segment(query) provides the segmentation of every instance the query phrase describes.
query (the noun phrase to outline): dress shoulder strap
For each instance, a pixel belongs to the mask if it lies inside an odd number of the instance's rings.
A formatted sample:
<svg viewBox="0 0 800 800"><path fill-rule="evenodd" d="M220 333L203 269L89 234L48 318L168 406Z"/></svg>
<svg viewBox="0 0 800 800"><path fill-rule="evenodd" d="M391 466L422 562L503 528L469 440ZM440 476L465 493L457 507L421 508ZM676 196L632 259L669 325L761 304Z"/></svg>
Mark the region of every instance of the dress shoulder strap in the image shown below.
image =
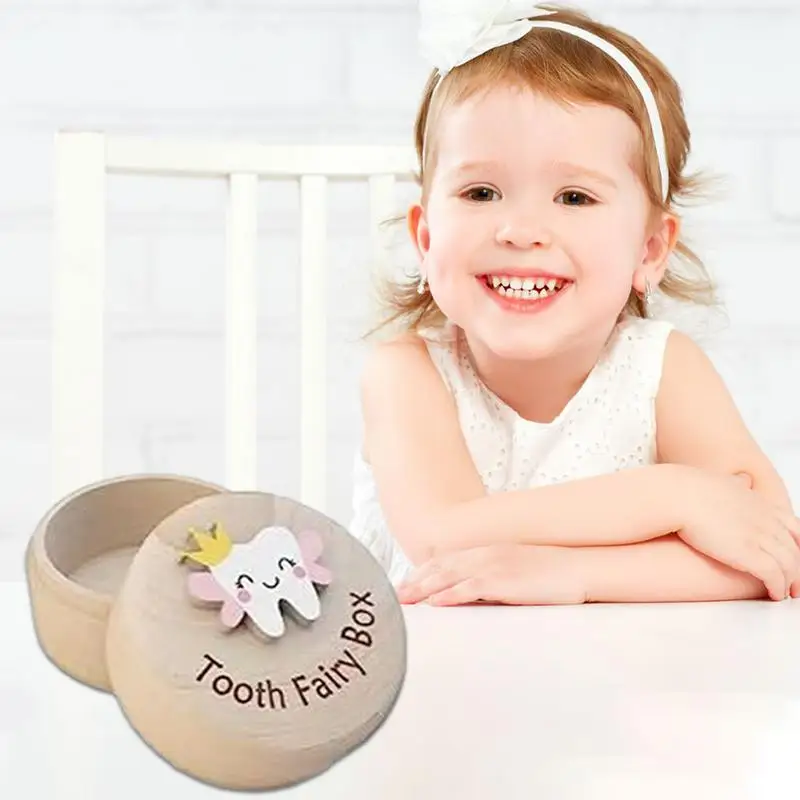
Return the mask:
<svg viewBox="0 0 800 800"><path fill-rule="evenodd" d="M611 372L621 377L620 373L626 373L628 386L634 386L642 399L653 400L657 395L663 371L664 360L668 339L675 326L667 320L635 317L631 316L625 318L619 325L615 335L617 339L609 354L612 365Z"/></svg>
<svg viewBox="0 0 800 800"><path fill-rule="evenodd" d="M462 355L458 333L458 329L453 325L448 323L443 328L429 329L420 332L420 337L424 342L431 360L451 394L456 395L464 391L467 384L461 364Z"/></svg>

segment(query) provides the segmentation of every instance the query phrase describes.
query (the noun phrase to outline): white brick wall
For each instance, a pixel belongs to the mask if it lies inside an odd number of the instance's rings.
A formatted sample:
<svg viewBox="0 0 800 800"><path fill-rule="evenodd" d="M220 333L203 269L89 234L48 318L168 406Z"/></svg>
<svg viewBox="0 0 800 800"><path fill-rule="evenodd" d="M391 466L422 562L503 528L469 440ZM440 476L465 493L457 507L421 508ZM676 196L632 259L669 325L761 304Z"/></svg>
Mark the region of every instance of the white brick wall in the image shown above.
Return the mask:
<svg viewBox="0 0 800 800"><path fill-rule="evenodd" d="M4 454L0 508L0 552L14 555L0 565L0 579L19 576L19 555L37 518L49 502L49 294L52 134L58 128L95 128L133 133L249 138L272 141L409 143L413 111L425 71L415 52L416 6L413 0L186 0L179 4L146 0L17 0L0 4L0 247L4 302L0 323L0 430ZM793 306L800 265L800 102L791 77L800 73L800 51L792 37L800 27L798 0L765 1L757 10L739 0L586 0L578 4L645 40L682 81L695 143L693 162L729 175L728 195L712 206L688 212L687 227L724 287L731 326L709 343L749 422L786 476L796 501L800 502L800 413L792 391L800 360L800 331ZM108 467L110 471L177 470L222 481L222 318L223 192L220 186L116 179L112 180L109 225ZM297 491L297 201L289 185L264 187L261 192L260 383L261 482L264 489L292 494ZM366 320L366 199L353 187L339 187L333 195L329 391L331 513L346 522L349 512L349 468L357 427L358 335Z"/></svg>

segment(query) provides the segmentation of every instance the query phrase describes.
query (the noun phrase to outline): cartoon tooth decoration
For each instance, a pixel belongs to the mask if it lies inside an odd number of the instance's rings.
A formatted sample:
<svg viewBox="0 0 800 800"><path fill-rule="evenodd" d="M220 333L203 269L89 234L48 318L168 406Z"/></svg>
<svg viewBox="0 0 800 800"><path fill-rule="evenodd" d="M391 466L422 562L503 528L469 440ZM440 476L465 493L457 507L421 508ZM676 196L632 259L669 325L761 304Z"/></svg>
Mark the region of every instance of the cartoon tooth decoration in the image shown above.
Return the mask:
<svg viewBox="0 0 800 800"><path fill-rule="evenodd" d="M286 526L263 527L248 543L234 544L221 526L215 523L208 532L194 529L190 531L200 549L186 552L181 555L209 568L207 572L194 572L188 576L188 594L199 600L221 603L220 619L227 628L235 628L247 615L264 634L278 638L286 631L280 602L288 602L305 620L312 621L320 617L321 607L315 584L328 585L332 579L331 571L317 562L323 548L322 537L315 531L302 531L295 536Z"/></svg>

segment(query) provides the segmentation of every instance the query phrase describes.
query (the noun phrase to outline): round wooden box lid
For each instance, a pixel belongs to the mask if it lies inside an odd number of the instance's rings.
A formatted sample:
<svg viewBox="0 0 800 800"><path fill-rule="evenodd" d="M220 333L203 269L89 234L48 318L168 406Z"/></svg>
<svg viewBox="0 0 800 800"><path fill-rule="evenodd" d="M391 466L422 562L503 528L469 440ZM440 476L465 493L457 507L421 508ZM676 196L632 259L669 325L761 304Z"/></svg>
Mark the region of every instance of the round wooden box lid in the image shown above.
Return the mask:
<svg viewBox="0 0 800 800"><path fill-rule="evenodd" d="M269 789L292 784L322 772L362 742L385 720L402 686L406 668L406 636L403 612L385 572L364 546L330 518L291 499L258 492L233 492L197 499L172 514L154 529L137 553L111 613L107 637L107 664L113 690L130 724L150 746L175 767L208 783L232 789Z"/></svg>

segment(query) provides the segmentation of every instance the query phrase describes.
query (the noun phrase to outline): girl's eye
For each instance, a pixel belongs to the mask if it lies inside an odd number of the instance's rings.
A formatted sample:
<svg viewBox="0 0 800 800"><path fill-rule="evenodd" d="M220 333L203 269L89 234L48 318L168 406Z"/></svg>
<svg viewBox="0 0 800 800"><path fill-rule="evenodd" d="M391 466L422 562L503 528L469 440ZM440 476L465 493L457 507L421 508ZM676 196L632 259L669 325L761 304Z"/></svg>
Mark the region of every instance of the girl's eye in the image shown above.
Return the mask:
<svg viewBox="0 0 800 800"><path fill-rule="evenodd" d="M277 566L279 570L283 570L284 568L282 565L283 562L286 562L292 569L297 563L291 559L287 557L282 557L278 562Z"/></svg>
<svg viewBox="0 0 800 800"><path fill-rule="evenodd" d="M584 193L576 190L569 190L562 193L559 197L566 198L564 204L569 206L584 205L593 205L596 201Z"/></svg>
<svg viewBox="0 0 800 800"><path fill-rule="evenodd" d="M237 579L235 583L236 588L241 589L243 588L242 582L246 580L247 581L252 584L253 580L250 575L245 574L241 574Z"/></svg>
<svg viewBox="0 0 800 800"><path fill-rule="evenodd" d="M492 199L490 195L497 194L494 190L488 187L477 187L467 191L465 195L468 199L480 202L484 202Z"/></svg>

